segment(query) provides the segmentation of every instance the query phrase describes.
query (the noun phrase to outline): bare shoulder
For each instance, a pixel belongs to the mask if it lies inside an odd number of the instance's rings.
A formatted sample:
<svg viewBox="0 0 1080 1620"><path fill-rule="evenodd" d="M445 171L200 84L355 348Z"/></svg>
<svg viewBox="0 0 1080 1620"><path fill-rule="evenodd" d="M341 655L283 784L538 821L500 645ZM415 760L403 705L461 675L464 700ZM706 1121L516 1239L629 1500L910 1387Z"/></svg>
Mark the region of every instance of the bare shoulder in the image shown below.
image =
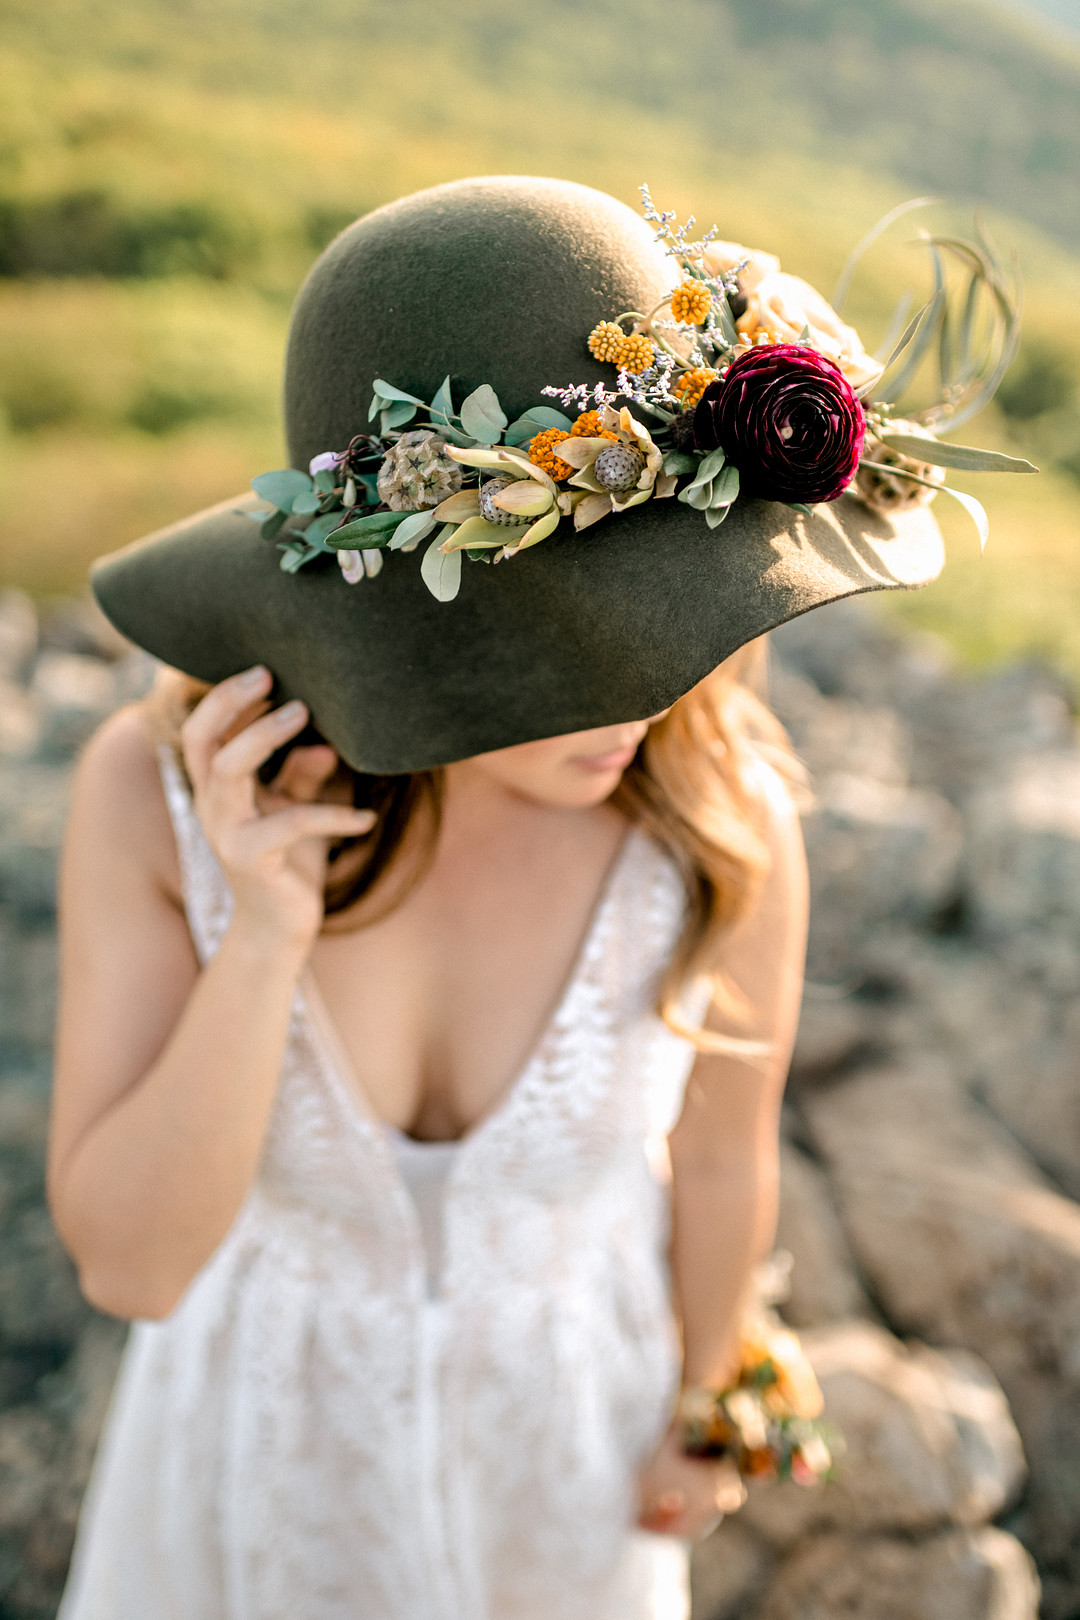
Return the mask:
<svg viewBox="0 0 1080 1620"><path fill-rule="evenodd" d="M76 772L69 825L69 842L91 845L107 863L113 859L135 863L162 882L171 895L180 893L179 863L171 821L164 794L154 738L142 705L134 704L117 711L95 733L82 753Z"/></svg>

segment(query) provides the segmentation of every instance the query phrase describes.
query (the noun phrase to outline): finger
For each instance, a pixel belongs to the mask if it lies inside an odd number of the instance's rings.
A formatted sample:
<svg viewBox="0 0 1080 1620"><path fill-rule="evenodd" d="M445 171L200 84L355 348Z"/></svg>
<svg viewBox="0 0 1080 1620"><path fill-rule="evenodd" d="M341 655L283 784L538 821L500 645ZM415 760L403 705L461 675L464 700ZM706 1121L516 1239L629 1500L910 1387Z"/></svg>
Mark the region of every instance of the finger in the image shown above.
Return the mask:
<svg viewBox="0 0 1080 1620"><path fill-rule="evenodd" d="M266 854L280 851L303 839L311 838L334 839L360 837L371 831L376 819L374 812L343 806L319 804L301 806L276 812L259 820L248 829L249 849L254 854Z"/></svg>
<svg viewBox="0 0 1080 1620"><path fill-rule="evenodd" d="M271 786L271 793L303 802L310 802L316 798L320 790L334 773L338 765L338 755L328 744L294 747L288 754Z"/></svg>
<svg viewBox="0 0 1080 1620"><path fill-rule="evenodd" d="M210 761L205 790L213 795L216 806L242 816L248 815L254 810L255 771L290 738L302 730L307 720L307 708L302 702L293 701L263 716L216 750Z"/></svg>
<svg viewBox="0 0 1080 1620"><path fill-rule="evenodd" d="M222 738L246 708L268 694L272 683L270 672L263 665L257 665L216 685L198 704L181 727L181 739L185 762L193 784L199 789L204 782L211 758Z"/></svg>

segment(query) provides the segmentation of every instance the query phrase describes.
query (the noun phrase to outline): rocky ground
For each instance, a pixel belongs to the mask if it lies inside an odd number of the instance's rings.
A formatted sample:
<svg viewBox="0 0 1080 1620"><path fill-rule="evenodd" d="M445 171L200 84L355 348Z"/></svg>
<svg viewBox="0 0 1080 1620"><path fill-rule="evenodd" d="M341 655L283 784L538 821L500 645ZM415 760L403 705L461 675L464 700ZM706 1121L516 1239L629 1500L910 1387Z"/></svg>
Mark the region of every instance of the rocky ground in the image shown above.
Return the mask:
<svg viewBox="0 0 1080 1620"><path fill-rule="evenodd" d="M891 633L870 605L854 602L796 621L774 636L773 700L813 776L815 798L805 811L814 900L808 988L786 1115L781 1246L795 1257L785 1315L803 1331L847 1449L837 1482L819 1491L764 1486L695 1553L695 1620L1065 1620L1080 1618L1080 1089L1080 754L1065 684L1045 669L1019 666L975 681L956 674L938 644ZM85 736L109 710L144 688L150 669L80 604L61 603L39 617L25 598L8 592L0 609L0 1620L43 1620L55 1612L78 1506L123 1334L83 1305L43 1209L42 1166L54 984L54 868L72 761Z"/></svg>

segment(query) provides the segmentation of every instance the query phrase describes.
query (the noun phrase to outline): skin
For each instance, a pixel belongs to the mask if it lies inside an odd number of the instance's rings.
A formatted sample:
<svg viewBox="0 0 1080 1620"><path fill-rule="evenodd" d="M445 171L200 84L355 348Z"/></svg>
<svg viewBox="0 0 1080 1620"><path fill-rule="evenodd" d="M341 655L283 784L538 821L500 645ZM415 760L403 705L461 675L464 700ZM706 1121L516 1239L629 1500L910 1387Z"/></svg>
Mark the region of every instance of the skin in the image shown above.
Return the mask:
<svg viewBox="0 0 1080 1620"><path fill-rule="evenodd" d="M325 924L322 893L329 840L369 832L373 816L333 800L337 758L329 747L295 748L270 790L258 786L256 769L307 722L302 704L269 710L270 675L259 667L213 688L184 725L181 742L200 820L234 893L235 913L218 953L200 972L184 913L176 848L146 719L136 707L115 715L88 745L77 774L61 875L61 1007L47 1185L53 1214L91 1303L121 1318L165 1317L230 1229L256 1175L275 1094L293 989L305 968L313 974L368 1103L382 1118L420 1138L457 1138L497 1106L533 1048L566 979L627 826L608 801L651 721L606 727L480 755L447 768L443 825L431 869L395 911L361 930ZM806 876L796 813L778 778L763 772L773 869L751 914L725 937L717 963L744 995L749 1012L734 1034L768 1044L767 1059L702 1053L694 1065L681 1118L669 1139L673 1209L672 1271L683 1336L685 1382L723 1385L735 1367L738 1310L753 1266L769 1249L776 1221L779 1105L798 1013L806 921ZM743 1490L730 1464L687 1459L670 1429L640 1472L640 1524L647 1529L691 1537L740 1504Z"/></svg>

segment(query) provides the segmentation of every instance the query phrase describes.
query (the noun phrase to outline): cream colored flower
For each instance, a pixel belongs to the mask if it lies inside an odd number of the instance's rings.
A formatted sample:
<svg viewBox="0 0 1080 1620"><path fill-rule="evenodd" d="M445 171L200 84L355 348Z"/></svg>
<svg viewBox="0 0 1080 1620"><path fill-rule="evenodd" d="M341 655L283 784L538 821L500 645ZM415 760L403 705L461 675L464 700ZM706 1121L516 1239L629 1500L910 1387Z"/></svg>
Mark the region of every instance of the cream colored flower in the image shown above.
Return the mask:
<svg viewBox="0 0 1080 1620"><path fill-rule="evenodd" d="M582 437L565 441L560 447L560 454L579 470L568 482L585 493L585 498L574 504L575 529L585 528L612 512L620 512L640 504L654 496L662 498L673 493L675 480L662 475L663 455L646 428L634 418L629 408L623 406L618 412L608 405L603 414L603 427L616 435L614 443L610 438ZM621 447L631 450L640 461L633 487L612 490L596 475L595 464L605 452L609 455Z"/></svg>
<svg viewBox="0 0 1080 1620"><path fill-rule="evenodd" d="M747 296L747 309L736 323L738 331L753 340L759 331L767 332L771 342L795 343L807 329L811 347L838 365L853 388L858 389L880 378L883 366L867 354L855 329L843 322L823 296L801 278L778 270L763 278Z"/></svg>
<svg viewBox="0 0 1080 1620"><path fill-rule="evenodd" d="M703 257L706 267L712 275L718 277L733 271L744 261L749 261L739 273L740 284L745 293L755 290L762 280L779 271L781 261L774 255L761 250L749 249L739 244L713 240L705 249Z"/></svg>
<svg viewBox="0 0 1080 1620"><path fill-rule="evenodd" d="M777 256L732 243L712 242L706 250L705 261L715 276L734 270L743 259L750 261L739 274L740 286L747 299L747 308L735 323L739 332L752 342L765 333L769 342L795 343L808 328L811 345L819 352L836 363L856 390L880 377L883 367L867 354L855 329L844 323L826 299L805 280L782 271Z"/></svg>

